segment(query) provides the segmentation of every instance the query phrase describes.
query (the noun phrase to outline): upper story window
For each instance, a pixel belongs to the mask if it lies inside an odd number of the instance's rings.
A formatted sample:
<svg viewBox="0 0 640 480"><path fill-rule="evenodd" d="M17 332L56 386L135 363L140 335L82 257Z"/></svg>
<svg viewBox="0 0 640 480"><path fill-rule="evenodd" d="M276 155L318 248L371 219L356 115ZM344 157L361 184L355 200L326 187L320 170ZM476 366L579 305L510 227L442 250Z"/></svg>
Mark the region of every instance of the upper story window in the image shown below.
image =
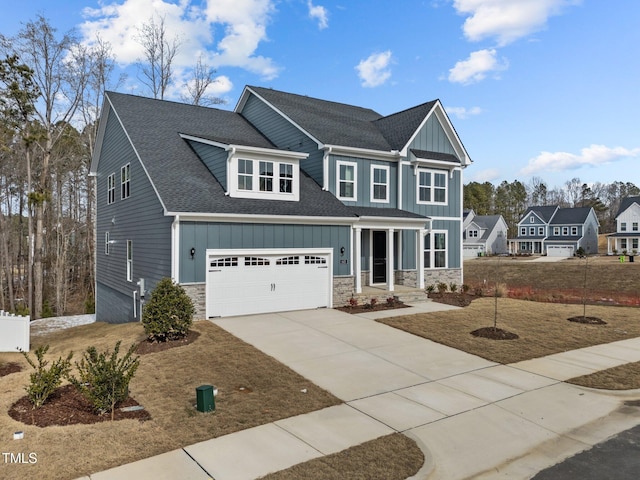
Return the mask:
<svg viewBox="0 0 640 480"><path fill-rule="evenodd" d="M478 231L476 230L469 230L468 232L469 238L477 238L478 236Z"/></svg>
<svg viewBox="0 0 640 480"><path fill-rule="evenodd" d="M130 195L130 163L121 168L121 199L127 199Z"/></svg>
<svg viewBox="0 0 640 480"><path fill-rule="evenodd" d="M128 239L126 245L127 250L126 251L126 269L127 281L131 282L133 278L133 254L132 241Z"/></svg>
<svg viewBox="0 0 640 480"><path fill-rule="evenodd" d="M232 158L230 170L232 176L236 176L228 182L231 187L229 194L236 197L268 199L299 200L299 167L297 162L289 162L273 160L264 160L245 158Z"/></svg>
<svg viewBox="0 0 640 480"><path fill-rule="evenodd" d="M110 251L110 233L107 231L106 233L105 231L104 244L105 252L104 250L105 255L109 255Z"/></svg>
<svg viewBox="0 0 640 480"><path fill-rule="evenodd" d="M569 231L568 227L562 227L562 234L563 236L567 236L569 232Z"/></svg>
<svg viewBox="0 0 640 480"><path fill-rule="evenodd" d="M529 219L530 223L534 223L535 222L535 218L533 215L529 217L531 218Z"/></svg>
<svg viewBox="0 0 640 480"><path fill-rule="evenodd" d="M520 235L522 236L526 236L526 227L521 227L520 231Z"/></svg>
<svg viewBox="0 0 640 480"><path fill-rule="evenodd" d="M418 170L417 199L419 204L447 204L447 173L443 172L420 169Z"/></svg>
<svg viewBox="0 0 640 480"><path fill-rule="evenodd" d="M554 227L554 228L553 232L554 236L559 236L560 234L560 227Z"/></svg>
<svg viewBox="0 0 640 480"><path fill-rule="evenodd" d="M638 222L633 222L632 225L632 231L637 232L639 230L638 226L639 226Z"/></svg>
<svg viewBox="0 0 640 480"><path fill-rule="evenodd" d="M538 230L538 235L540 236L544 236L544 227L539 227Z"/></svg>
<svg viewBox="0 0 640 480"><path fill-rule="evenodd" d="M112 174L108 176L107 188L108 196L107 204L111 204L115 202L115 173L112 173Z"/></svg>
<svg viewBox="0 0 640 480"><path fill-rule="evenodd" d="M620 227L620 231L624 232L627 231L627 223L625 222L621 222Z"/></svg>
<svg viewBox="0 0 640 480"><path fill-rule="evenodd" d="M337 168L338 198L342 200L356 200L357 184L356 179L357 167L357 163L337 161Z"/></svg>
<svg viewBox="0 0 640 480"><path fill-rule="evenodd" d="M371 202L389 202L389 167L387 166L372 165L371 168Z"/></svg>
<svg viewBox="0 0 640 480"><path fill-rule="evenodd" d="M534 236L535 234L535 227L530 227L529 230L529 234L530 236Z"/></svg>
<svg viewBox="0 0 640 480"><path fill-rule="evenodd" d="M576 226L572 226L571 229L571 235L574 236L578 235L578 227Z"/></svg>

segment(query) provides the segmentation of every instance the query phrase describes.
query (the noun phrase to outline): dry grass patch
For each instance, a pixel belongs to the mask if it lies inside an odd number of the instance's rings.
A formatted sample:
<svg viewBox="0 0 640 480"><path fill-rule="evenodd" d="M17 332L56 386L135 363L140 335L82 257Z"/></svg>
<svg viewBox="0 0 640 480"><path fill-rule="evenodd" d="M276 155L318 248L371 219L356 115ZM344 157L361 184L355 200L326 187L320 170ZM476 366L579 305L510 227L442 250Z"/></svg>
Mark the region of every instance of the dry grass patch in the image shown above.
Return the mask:
<svg viewBox="0 0 640 480"><path fill-rule="evenodd" d="M417 473L424 463L424 455L415 442L402 434L397 433L379 438L325 457L318 458L260 478L264 480L341 480L345 479L354 480L402 480Z"/></svg>
<svg viewBox="0 0 640 480"><path fill-rule="evenodd" d="M4 452L36 452L38 461L32 465L2 465L2 479L41 478L63 479L78 477L151 456L211 438L341 403L338 399L278 362L211 323L203 321L194 323L194 329L201 334L192 344L142 356L140 366L130 385L130 395L152 415L149 421L126 420L96 424L41 428L22 424L9 417L7 413L11 405L24 395L31 370L20 354L0 354L0 362L13 361L24 366L23 371L0 378L0 431L4 432L0 440L0 449ZM47 358L56 358L73 349L77 358L90 345L100 350L113 347L120 339L124 349L146 338L140 324L114 325L95 323L50 334L32 341L32 349L45 342L51 345ZM218 389L215 414L203 414L195 410L195 388L203 384L214 384ZM24 430L24 440L11 440L11 432Z"/></svg>
<svg viewBox="0 0 640 480"><path fill-rule="evenodd" d="M569 322L568 318L582 314L583 306L533 302L503 298L498 300L498 317L497 326L518 335L519 339L498 341L472 336L470 332L479 328L493 325L494 311L494 298L482 298L472 302L468 307L450 311L397 317L377 320L380 322L493 361L506 364L566 351L640 336L640 309L629 307L587 306L587 314L606 320L607 325L592 325Z"/></svg>
<svg viewBox="0 0 640 480"><path fill-rule="evenodd" d="M612 390L621 390L640 389L640 362L634 362L615 367L591 374L578 377L568 380L568 383L592 388Z"/></svg>

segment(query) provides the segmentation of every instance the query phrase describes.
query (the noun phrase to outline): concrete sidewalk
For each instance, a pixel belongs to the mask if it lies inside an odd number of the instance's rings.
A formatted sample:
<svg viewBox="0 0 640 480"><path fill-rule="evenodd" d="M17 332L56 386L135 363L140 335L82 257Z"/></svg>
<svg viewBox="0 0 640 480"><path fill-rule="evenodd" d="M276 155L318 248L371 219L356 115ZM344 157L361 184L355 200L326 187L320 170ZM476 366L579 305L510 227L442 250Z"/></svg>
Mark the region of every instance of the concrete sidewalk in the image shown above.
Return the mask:
<svg viewBox="0 0 640 480"><path fill-rule="evenodd" d="M415 478L460 479L476 476L480 478L529 478L538 471L640 422L640 408L623 408L623 397L561 383L565 379L628 362L640 361L640 338L568 352L510 365L500 365L375 322L375 314L353 315L335 310L313 310L220 319L214 322L344 400L344 404L275 422L203 442L155 457L91 475L91 479L149 478L158 479L182 478L227 480L250 479L353 446L395 432L402 432L416 440L425 453L426 463ZM429 302L409 309L396 310L398 315L451 307Z"/></svg>

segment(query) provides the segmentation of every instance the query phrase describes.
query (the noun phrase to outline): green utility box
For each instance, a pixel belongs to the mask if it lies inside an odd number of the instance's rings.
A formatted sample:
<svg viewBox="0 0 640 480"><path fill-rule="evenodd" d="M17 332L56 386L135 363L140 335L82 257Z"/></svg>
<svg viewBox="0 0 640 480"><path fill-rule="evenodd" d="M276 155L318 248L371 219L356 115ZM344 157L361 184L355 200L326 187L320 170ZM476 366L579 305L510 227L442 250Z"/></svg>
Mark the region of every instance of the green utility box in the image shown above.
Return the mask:
<svg viewBox="0 0 640 480"><path fill-rule="evenodd" d="M210 412L215 411L214 386L210 385L202 385L196 388L197 410L201 412Z"/></svg>

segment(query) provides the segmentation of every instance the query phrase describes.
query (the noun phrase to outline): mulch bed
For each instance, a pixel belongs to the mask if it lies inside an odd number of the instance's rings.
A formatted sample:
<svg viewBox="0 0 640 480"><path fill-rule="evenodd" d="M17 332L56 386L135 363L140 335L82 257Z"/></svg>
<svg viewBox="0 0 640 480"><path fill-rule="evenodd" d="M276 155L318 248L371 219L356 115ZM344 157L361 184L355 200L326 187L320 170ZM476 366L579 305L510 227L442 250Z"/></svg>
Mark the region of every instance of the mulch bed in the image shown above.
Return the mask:
<svg viewBox="0 0 640 480"><path fill-rule="evenodd" d="M594 325L605 325L607 322L597 317L588 316L584 316L580 315L581 316L576 316L568 318L568 321L585 324Z"/></svg>
<svg viewBox="0 0 640 480"><path fill-rule="evenodd" d="M0 377L1 377L14 373L18 372L22 370L22 366L16 363L12 362L1 365L0 366Z"/></svg>
<svg viewBox="0 0 640 480"><path fill-rule="evenodd" d="M352 306L337 307L334 309L353 314L372 312L384 310L389 310L403 308L407 308L409 306L399 301L392 302L394 303L384 302L377 303L374 305L368 304Z"/></svg>
<svg viewBox="0 0 640 480"><path fill-rule="evenodd" d="M495 340L512 340L520 338L517 334L499 328L489 327L483 327L481 328L470 332L473 336L485 338Z"/></svg>
<svg viewBox="0 0 640 480"><path fill-rule="evenodd" d="M40 427L98 423L111 420L111 412L99 415L94 412L91 406L77 390L73 385L65 385L57 389L40 408L34 410L27 396L23 397L13 404L8 413L13 419L28 425L34 425ZM123 412L119 409L123 407L139 406L138 402L130 397L119 405L115 411L114 420L135 419L142 421L149 420L152 416L145 410L140 410L128 412Z"/></svg>
<svg viewBox="0 0 640 480"><path fill-rule="evenodd" d="M464 307L468 306L472 301L479 297L468 293L456 292L432 292L428 294L429 298L436 302L455 306Z"/></svg>
<svg viewBox="0 0 640 480"><path fill-rule="evenodd" d="M194 342L200 335L200 333L192 329L184 338L162 342L152 342L147 340L141 341L136 350L136 354L142 355L164 351L173 348L188 345Z"/></svg>

